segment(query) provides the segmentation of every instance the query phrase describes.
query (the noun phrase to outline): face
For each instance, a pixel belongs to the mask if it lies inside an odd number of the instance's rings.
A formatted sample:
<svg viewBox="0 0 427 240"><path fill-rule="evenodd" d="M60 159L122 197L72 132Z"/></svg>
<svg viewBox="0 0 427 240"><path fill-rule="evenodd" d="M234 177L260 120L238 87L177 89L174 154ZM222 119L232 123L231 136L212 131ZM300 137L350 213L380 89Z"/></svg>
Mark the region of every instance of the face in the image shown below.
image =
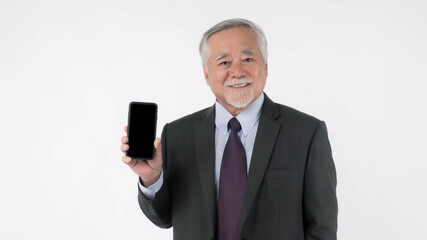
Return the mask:
<svg viewBox="0 0 427 240"><path fill-rule="evenodd" d="M267 75L267 62L265 64L257 44L256 35L251 29L243 27L236 27L218 32L209 37L208 44L211 54L208 61L208 67L204 66L204 72L207 83L210 87L216 97L217 101L221 104L231 113L235 116L242 111L251 103L260 96L265 86Z"/></svg>

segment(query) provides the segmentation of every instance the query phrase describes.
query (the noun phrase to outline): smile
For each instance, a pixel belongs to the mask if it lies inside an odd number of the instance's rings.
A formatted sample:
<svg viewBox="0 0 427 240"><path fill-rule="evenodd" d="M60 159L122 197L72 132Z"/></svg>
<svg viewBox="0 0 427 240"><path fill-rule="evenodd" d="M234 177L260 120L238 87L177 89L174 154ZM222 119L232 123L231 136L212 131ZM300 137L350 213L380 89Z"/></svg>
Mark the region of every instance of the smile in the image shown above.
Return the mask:
<svg viewBox="0 0 427 240"><path fill-rule="evenodd" d="M228 86L233 88L244 87L249 85L251 83L243 83L243 84L229 85Z"/></svg>
<svg viewBox="0 0 427 240"><path fill-rule="evenodd" d="M237 88L245 87L253 83L251 82L246 82L244 83L236 83L232 84L234 83L225 84L226 87Z"/></svg>
<svg viewBox="0 0 427 240"><path fill-rule="evenodd" d="M253 80L249 78L239 78L241 79L236 78L232 78L231 80L224 83L225 88L226 87L235 88L242 88L247 86L253 83Z"/></svg>

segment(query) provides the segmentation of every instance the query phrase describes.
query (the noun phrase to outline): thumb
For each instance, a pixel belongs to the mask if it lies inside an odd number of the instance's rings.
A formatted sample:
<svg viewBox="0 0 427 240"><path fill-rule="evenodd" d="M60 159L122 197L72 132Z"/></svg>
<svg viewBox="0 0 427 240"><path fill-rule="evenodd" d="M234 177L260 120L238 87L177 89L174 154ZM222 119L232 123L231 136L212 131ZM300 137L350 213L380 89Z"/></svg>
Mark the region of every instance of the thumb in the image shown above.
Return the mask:
<svg viewBox="0 0 427 240"><path fill-rule="evenodd" d="M162 149L161 148L161 140L160 138L156 138L154 142L154 146L156 151L155 152L155 159L157 160L162 157L161 154Z"/></svg>

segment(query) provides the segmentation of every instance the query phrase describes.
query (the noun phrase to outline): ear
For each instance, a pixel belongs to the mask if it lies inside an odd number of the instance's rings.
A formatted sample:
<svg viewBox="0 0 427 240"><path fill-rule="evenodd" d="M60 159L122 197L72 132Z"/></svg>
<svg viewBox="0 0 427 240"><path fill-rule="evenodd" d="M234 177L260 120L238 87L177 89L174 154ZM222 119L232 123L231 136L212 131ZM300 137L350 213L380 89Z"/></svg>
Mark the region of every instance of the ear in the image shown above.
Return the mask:
<svg viewBox="0 0 427 240"><path fill-rule="evenodd" d="M268 75L268 64L266 61L265 66L265 70L267 77Z"/></svg>
<svg viewBox="0 0 427 240"><path fill-rule="evenodd" d="M204 65L203 64L203 68L204 76L207 83L208 81L209 75L208 71Z"/></svg>

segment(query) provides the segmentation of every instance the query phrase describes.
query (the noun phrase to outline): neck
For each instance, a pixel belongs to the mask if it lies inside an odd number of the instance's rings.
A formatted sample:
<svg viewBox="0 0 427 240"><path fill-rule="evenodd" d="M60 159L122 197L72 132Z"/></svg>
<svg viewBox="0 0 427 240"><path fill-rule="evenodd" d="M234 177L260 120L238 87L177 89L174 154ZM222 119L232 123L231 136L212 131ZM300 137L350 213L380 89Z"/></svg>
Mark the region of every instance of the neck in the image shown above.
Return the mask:
<svg viewBox="0 0 427 240"><path fill-rule="evenodd" d="M234 117L238 116L241 112L242 112L256 100L258 98L254 98L252 101L245 106L241 108L238 108L233 106L226 102L224 103L220 101L217 101Z"/></svg>
<svg viewBox="0 0 427 240"><path fill-rule="evenodd" d="M239 108L233 106L227 102L226 101L222 101L217 99L217 102L221 104L233 117L236 117L242 112L246 109L255 101L261 96L259 95L257 96L255 96L246 106ZM261 94L263 94L262 92Z"/></svg>
<svg viewBox="0 0 427 240"><path fill-rule="evenodd" d="M251 104L249 103L248 105L243 108L227 107L224 106L231 115L233 115L233 117L235 117L245 110L247 107L248 106Z"/></svg>

